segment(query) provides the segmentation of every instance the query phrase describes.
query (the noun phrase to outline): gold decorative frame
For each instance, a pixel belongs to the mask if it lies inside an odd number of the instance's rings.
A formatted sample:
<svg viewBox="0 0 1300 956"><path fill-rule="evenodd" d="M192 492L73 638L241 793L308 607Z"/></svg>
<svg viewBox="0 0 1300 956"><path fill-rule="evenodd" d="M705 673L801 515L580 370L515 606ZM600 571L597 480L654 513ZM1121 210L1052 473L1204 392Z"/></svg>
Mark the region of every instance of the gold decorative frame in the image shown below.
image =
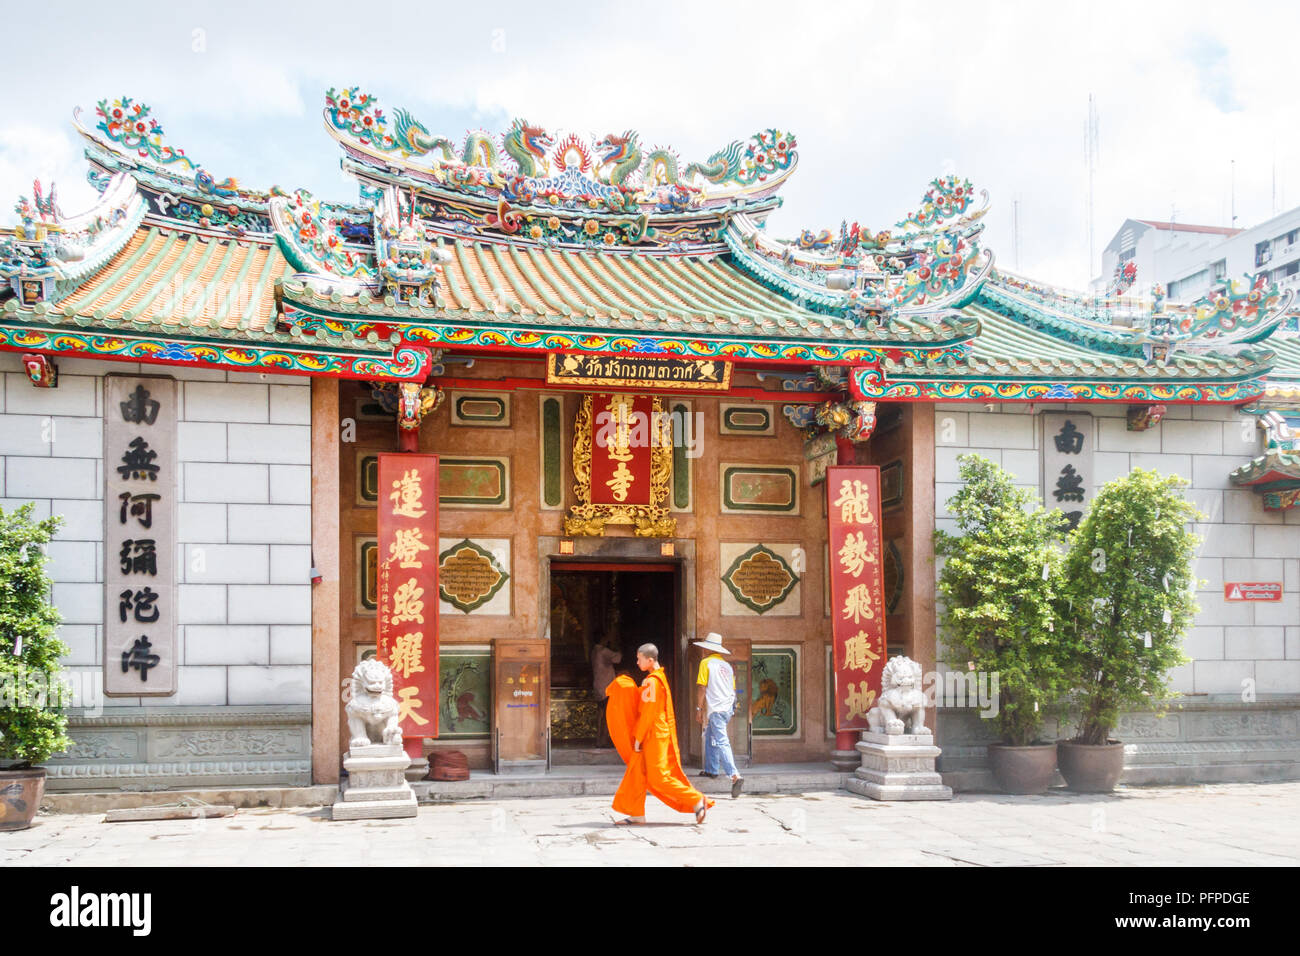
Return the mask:
<svg viewBox="0 0 1300 956"><path fill-rule="evenodd" d="M672 469L672 441L671 426L658 395L652 398L652 438L649 504L593 504L591 500L591 481L593 436L592 395L586 393L575 419L572 450L572 468L575 481L574 490L579 503L572 507L564 522L566 536L603 536L606 524L632 525L635 536L648 537L674 537L676 530L676 519L671 517L665 504L670 492Z"/></svg>

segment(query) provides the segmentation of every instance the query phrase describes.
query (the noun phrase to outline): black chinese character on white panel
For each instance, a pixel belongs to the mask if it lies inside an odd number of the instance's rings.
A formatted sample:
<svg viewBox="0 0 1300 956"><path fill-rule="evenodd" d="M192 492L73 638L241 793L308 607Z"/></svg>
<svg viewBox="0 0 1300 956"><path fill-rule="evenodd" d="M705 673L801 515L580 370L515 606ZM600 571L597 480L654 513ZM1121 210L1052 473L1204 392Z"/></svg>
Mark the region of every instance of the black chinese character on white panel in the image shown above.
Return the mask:
<svg viewBox="0 0 1300 956"><path fill-rule="evenodd" d="M156 539L127 539L123 541L119 557L121 564L121 573L125 575L135 573L157 576L156 551Z"/></svg>
<svg viewBox="0 0 1300 956"><path fill-rule="evenodd" d="M1066 465L1061 471L1053 494L1058 502L1067 501L1082 502L1084 498L1084 492L1082 487L1083 477L1077 474L1072 465Z"/></svg>
<svg viewBox="0 0 1300 956"><path fill-rule="evenodd" d="M147 636L143 635L136 640L130 650L122 652L122 672L126 673L132 668L138 669L142 682L147 682L147 673L150 668L158 665L161 659L159 655L150 653L152 645Z"/></svg>
<svg viewBox="0 0 1300 956"><path fill-rule="evenodd" d="M141 437L137 437L130 443L128 451L123 454L122 459L124 464L116 467L124 480L142 479L147 478L152 481L156 481L159 467L154 461L158 456L156 451L149 449L147 441Z"/></svg>
<svg viewBox="0 0 1300 956"><path fill-rule="evenodd" d="M137 519L143 528L148 529L152 527L152 509L154 501L160 500L161 496L157 494L132 494L128 491L119 495L121 504L119 524L127 524L128 513Z"/></svg>
<svg viewBox="0 0 1300 956"><path fill-rule="evenodd" d="M1084 439L1083 433L1079 431L1071 420L1066 420L1062 429L1054 438L1055 446L1058 452L1068 454L1077 454L1082 450Z"/></svg>
<svg viewBox="0 0 1300 956"><path fill-rule="evenodd" d="M136 390L124 401L119 403L124 421L131 423L153 425L160 409L160 402L151 399L150 394L142 385L137 385Z"/></svg>
<svg viewBox="0 0 1300 956"><path fill-rule="evenodd" d="M154 605L160 596L147 586L140 590L127 589L120 593L119 608L120 621L127 622L129 610L133 613L135 621L142 623L153 623L159 620L160 610Z"/></svg>
<svg viewBox="0 0 1300 956"><path fill-rule="evenodd" d="M1076 530L1083 515L1083 511L1077 510L1075 511L1061 512L1066 520L1065 530L1070 531Z"/></svg>

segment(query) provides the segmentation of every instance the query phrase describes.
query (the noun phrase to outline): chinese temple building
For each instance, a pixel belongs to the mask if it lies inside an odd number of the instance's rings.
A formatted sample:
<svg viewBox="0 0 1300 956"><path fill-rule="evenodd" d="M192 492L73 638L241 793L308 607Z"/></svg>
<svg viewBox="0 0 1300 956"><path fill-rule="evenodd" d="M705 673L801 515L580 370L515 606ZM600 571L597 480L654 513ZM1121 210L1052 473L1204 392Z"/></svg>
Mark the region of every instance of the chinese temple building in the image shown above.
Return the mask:
<svg viewBox="0 0 1300 956"><path fill-rule="evenodd" d="M992 458L1077 521L1099 486L1137 466L1182 475L1202 513L1199 611L1174 682L1184 698L1168 716L1125 715L1129 782L1254 779L1300 769L1300 345L1291 295L1263 279L1226 280L1191 305L1129 294L1120 277L1107 296L1076 296L997 269L982 239L988 195L952 175L932 181L915 211L876 231L853 222L778 240L764 228L800 158L793 134L770 128L692 162L629 131L597 138L517 121L501 136L477 131L453 142L355 88L327 92L323 121L360 193L355 203L221 179L167 141L147 106L123 97L76 118L99 203L65 216L53 188L18 202L18 226L0 232L0 505L65 516L50 555L73 687L102 681L102 706L71 718L72 750L48 763L51 789L333 783L348 743L339 683L376 652L395 670L414 755L460 750L478 770L618 760L601 742L591 652L604 641L631 667L637 646L655 642L679 700L680 739L697 760L701 729L689 712L698 640L716 630L733 651L743 703L731 727L736 750L758 763L826 762L853 743L839 730L868 704L885 657L902 652L933 672L937 663L933 530L952 527L943 505L958 488L957 456L974 451ZM826 486L827 467L878 467L859 565L875 576L860 639L846 658L832 653L832 625L845 595L833 590L827 516L846 492ZM946 782L982 786L989 730L973 699L934 713Z"/></svg>

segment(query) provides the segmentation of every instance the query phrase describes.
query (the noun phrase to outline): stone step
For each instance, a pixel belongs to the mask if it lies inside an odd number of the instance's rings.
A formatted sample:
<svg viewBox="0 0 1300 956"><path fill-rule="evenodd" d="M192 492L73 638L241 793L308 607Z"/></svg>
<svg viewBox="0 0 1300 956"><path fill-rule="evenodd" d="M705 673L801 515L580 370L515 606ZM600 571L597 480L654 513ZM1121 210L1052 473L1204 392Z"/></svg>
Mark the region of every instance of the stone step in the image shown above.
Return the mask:
<svg viewBox="0 0 1300 956"><path fill-rule="evenodd" d="M552 768L550 773L495 775L489 772L473 771L468 781L421 781L412 785L421 803L437 803L476 799L511 799L537 797L591 796L613 796L623 776L624 766L615 767L597 766ZM816 764L784 764L742 769L745 794L799 793L842 789L848 774L839 772L822 763ZM685 768L690 784L711 797L730 796L731 780L722 776L712 779L698 777L699 767Z"/></svg>
<svg viewBox="0 0 1300 956"><path fill-rule="evenodd" d="M263 807L285 808L330 806L337 799L340 788L332 783L299 787L261 787L142 791L96 791L45 793L41 806L44 812L69 813L105 813L111 809L171 805L188 798L210 804L228 804L240 809ZM552 772L522 773L498 776L488 771L472 771L469 781L420 781L410 784L421 803L482 799L504 799L543 796L614 795L625 769L621 766L553 767ZM840 790L851 773L838 772L825 763L771 764L742 769L745 793L798 793ZM730 795L730 781L722 777L712 780L697 777L699 767L685 768L691 784L712 797Z"/></svg>
<svg viewBox="0 0 1300 956"><path fill-rule="evenodd" d="M414 797L403 800L382 800L351 802L339 801L331 807L331 820L380 819L414 817L418 815L418 806Z"/></svg>

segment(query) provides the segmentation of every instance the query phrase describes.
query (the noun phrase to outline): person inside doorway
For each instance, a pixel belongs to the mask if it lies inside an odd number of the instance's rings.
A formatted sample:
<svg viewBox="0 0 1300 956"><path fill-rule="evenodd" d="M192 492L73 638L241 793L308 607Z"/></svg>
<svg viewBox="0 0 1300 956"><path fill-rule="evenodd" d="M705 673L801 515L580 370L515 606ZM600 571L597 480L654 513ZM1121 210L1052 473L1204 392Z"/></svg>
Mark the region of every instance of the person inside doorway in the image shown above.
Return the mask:
<svg viewBox="0 0 1300 956"><path fill-rule="evenodd" d="M616 645L614 640L611 636L601 633L592 649L590 659L593 677L593 693L598 703L596 747L601 748L612 747L606 716L608 704L607 688L613 681L616 675L615 665L622 663L623 655Z"/></svg>
<svg viewBox="0 0 1300 956"><path fill-rule="evenodd" d="M728 732L728 723L736 708L736 685L733 667L721 656L731 654L722 644L722 635L711 631L704 641L695 641L695 645L711 653L701 661L697 677L697 714L704 726L704 767L700 776L713 779L721 771L730 777L732 799L738 797L743 787L743 778L737 771Z"/></svg>

